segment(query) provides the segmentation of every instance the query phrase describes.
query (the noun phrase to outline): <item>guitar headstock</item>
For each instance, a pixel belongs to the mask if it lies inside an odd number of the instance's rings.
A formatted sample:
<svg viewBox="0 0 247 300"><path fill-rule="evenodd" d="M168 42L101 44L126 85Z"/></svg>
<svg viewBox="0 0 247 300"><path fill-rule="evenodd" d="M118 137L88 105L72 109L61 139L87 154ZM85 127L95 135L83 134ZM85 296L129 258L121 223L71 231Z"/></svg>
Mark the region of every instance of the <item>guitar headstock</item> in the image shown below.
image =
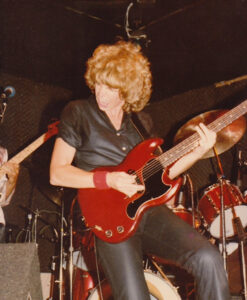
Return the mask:
<svg viewBox="0 0 247 300"><path fill-rule="evenodd" d="M45 141L47 140L58 133L58 125L60 121L57 121L53 122L54 123L48 125L48 130L45 135Z"/></svg>

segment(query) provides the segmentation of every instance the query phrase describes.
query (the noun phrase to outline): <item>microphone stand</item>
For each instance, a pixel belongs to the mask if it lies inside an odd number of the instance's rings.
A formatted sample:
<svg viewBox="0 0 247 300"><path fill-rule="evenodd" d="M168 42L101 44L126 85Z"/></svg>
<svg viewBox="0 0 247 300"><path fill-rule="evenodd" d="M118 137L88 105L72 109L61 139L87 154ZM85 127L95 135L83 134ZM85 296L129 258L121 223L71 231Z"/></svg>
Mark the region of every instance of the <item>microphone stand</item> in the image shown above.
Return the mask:
<svg viewBox="0 0 247 300"><path fill-rule="evenodd" d="M4 117L5 112L7 108L7 101L6 100L8 99L4 99L3 103L1 104L0 117L0 122L3 123Z"/></svg>

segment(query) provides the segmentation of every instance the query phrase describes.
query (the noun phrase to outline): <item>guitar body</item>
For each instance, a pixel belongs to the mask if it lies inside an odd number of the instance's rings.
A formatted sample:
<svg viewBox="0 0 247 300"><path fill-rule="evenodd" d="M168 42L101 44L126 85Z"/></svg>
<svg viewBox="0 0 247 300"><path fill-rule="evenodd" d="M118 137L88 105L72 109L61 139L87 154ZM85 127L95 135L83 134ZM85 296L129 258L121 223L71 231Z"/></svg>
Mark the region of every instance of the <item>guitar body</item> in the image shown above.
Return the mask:
<svg viewBox="0 0 247 300"><path fill-rule="evenodd" d="M161 166L154 153L155 149L163 143L163 139L148 139L137 145L128 155L120 165L112 167L101 167L94 170L105 170L110 172L117 171L123 171L136 174L138 178L137 182L141 182L145 187L144 191L129 198L124 194L113 189L105 190L98 190L94 188L79 189L78 194L78 199L81 210L87 224L100 239L112 243L120 242L130 237L136 230L142 215L148 208L165 203L177 192L181 185L183 179L170 180ZM161 170L151 176L148 176L150 171L150 163L155 170L157 168Z"/></svg>

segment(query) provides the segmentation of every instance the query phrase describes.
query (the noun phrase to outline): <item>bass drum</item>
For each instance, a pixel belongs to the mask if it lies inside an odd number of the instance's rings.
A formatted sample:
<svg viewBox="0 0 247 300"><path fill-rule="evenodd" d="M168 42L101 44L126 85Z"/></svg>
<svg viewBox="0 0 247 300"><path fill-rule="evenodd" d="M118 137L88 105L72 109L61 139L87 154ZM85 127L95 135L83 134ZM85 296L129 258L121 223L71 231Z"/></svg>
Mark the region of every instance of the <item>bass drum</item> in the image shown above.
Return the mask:
<svg viewBox="0 0 247 300"><path fill-rule="evenodd" d="M205 221L205 226L210 232L213 237L217 238L221 238L221 218L220 214L221 204L221 188L220 184L214 184L206 189L203 196L199 201L198 208ZM226 231L226 237L233 237L236 233L233 226L233 212L235 211L237 217L241 219L243 227L247 226L247 210L246 199L242 196L241 192L237 186L232 184L228 180L223 186L223 194L225 219Z"/></svg>
<svg viewBox="0 0 247 300"><path fill-rule="evenodd" d="M168 281L148 270L145 270L144 273L150 294L150 296L151 300L162 300L166 299L173 300L181 300L181 298L178 293L176 288ZM103 297L104 300L113 300L113 298L110 286L104 279L101 284L101 289ZM99 287L98 285L92 292L88 299L89 300L101 300L100 296Z"/></svg>

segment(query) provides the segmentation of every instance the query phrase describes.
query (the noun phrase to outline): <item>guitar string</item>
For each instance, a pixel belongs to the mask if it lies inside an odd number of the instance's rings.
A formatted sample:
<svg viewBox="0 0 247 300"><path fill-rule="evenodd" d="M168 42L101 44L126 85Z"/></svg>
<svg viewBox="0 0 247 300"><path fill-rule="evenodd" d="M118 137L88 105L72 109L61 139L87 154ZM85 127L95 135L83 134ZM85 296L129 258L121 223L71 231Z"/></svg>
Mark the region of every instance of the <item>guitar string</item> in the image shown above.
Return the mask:
<svg viewBox="0 0 247 300"><path fill-rule="evenodd" d="M150 177L154 175L155 173L168 166L181 157L195 148L196 144L199 140L199 136L198 133L194 133L194 134L183 141L171 149L151 161L146 165L143 168L139 169L135 172L138 177L142 176L144 182ZM230 124L239 117L244 114L243 113L246 109L247 99L238 106L231 110L225 113L221 116L211 123L207 125L209 129L214 130L212 131L218 132L225 127L225 124ZM178 150L176 151L180 155L175 155L175 159L172 153L169 157L169 153L174 152L174 148ZM161 165L157 165L157 161L160 162ZM163 158L164 155L167 158Z"/></svg>

